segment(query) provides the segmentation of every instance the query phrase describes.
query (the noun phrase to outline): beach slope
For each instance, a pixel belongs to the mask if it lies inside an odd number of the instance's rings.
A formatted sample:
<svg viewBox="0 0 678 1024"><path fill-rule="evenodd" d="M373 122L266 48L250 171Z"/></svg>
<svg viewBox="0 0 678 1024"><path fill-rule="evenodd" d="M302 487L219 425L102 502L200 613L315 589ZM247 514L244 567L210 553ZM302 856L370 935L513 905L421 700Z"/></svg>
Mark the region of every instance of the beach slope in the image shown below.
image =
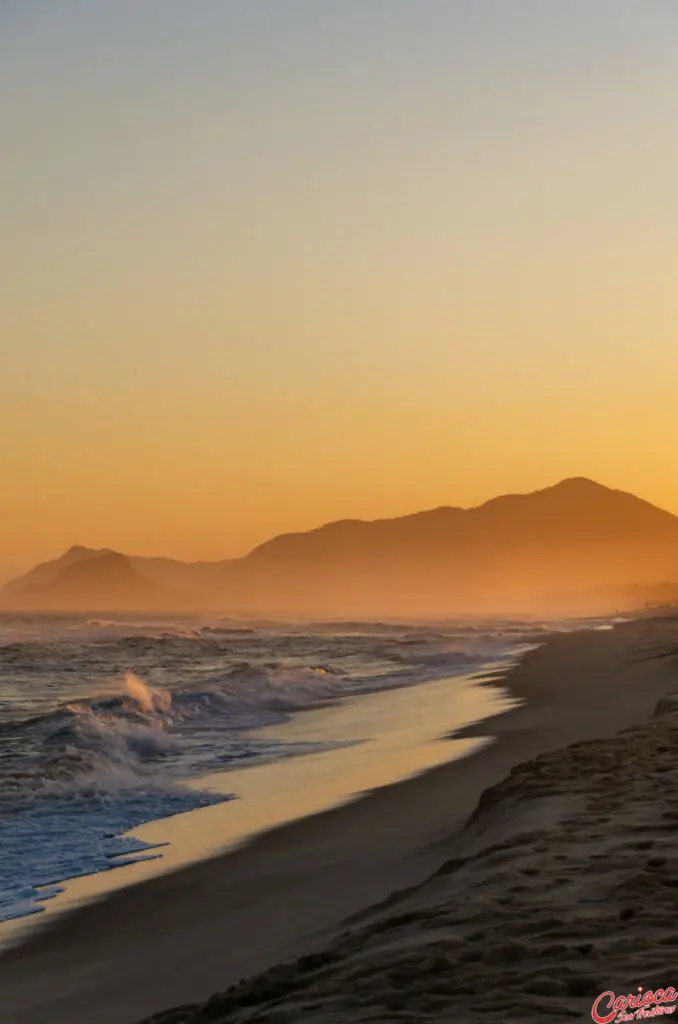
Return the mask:
<svg viewBox="0 0 678 1024"><path fill-rule="evenodd" d="M146 1018L166 1024L249 1021L284 1022L423 1021L584 1019L597 992L678 983L671 973L676 941L671 927L678 908L678 862L670 852L678 821L678 717L663 696L678 686L678 624L671 620L647 620L608 631L555 636L510 672L505 684L524 705L468 732L495 734L495 742L473 756L371 794L351 804L263 835L244 849L113 894L106 902L86 907L0 960L3 1020L11 1024L129 1023Z"/></svg>
<svg viewBox="0 0 678 1024"><path fill-rule="evenodd" d="M598 995L598 1013L605 1019L616 995L646 994L647 1009L676 1007L678 927L678 704L662 701L655 720L610 739L578 743L519 765L505 781L485 791L479 806L451 848L451 855L425 883L392 897L358 917L340 939L324 949L273 969L213 996L202 1005L152 1016L152 1024L235 1024L241 1022L344 1024L372 1021L446 1024L451 1020L496 1024L511 1019L533 1024L549 1020L587 1020Z"/></svg>

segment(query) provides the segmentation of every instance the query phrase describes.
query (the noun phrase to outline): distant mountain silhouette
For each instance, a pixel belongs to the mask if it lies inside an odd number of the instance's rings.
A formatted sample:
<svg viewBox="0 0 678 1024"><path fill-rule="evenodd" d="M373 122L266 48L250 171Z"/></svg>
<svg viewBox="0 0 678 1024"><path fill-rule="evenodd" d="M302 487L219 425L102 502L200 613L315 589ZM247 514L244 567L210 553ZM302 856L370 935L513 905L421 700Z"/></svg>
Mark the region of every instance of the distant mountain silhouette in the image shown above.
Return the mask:
<svg viewBox="0 0 678 1024"><path fill-rule="evenodd" d="M329 524L311 532L278 536L224 567L221 577L221 598L229 607L260 612L283 610L326 615L392 616L573 610L601 606L595 588L678 578L678 518L630 494L606 488L587 479L575 478L531 494L501 496L473 509L441 508L396 519L367 522L348 520Z"/></svg>
<svg viewBox="0 0 678 1024"><path fill-rule="evenodd" d="M61 556L57 559L39 564L27 573L5 584L1 592L3 598L8 598L30 586L43 586L52 582L62 569L84 560L110 553L107 549L96 550L77 545L70 548Z"/></svg>
<svg viewBox="0 0 678 1024"><path fill-rule="evenodd" d="M211 582L219 569L223 568L224 562L201 562L189 563L162 557L145 557L125 556L130 566L150 581L177 592L177 597L192 593ZM116 553L108 549L95 549L77 545L70 548L58 558L39 564L27 573L8 582L0 591L0 600L15 600L18 594L33 586L44 586L55 580L62 570L73 564Z"/></svg>
<svg viewBox="0 0 678 1024"><path fill-rule="evenodd" d="M67 562L48 583L32 583L18 590L14 589L10 597L12 603L24 608L77 611L83 610L114 611L176 608L181 602L180 595L149 580L136 571L124 555L107 551L101 553L74 548L61 561Z"/></svg>
<svg viewBox="0 0 678 1024"><path fill-rule="evenodd" d="M55 562L45 563L7 586L0 595L18 607L30 598L30 607L43 607L39 601L62 601L65 592L85 594L95 579L98 594L108 591L107 609L115 592L129 609L132 596L150 608L169 599L164 583L172 583L176 610L185 605L219 608L237 615L294 615L355 618L609 610L615 595L638 593L659 581L678 580L678 518L628 493L610 489L581 477L530 494L501 496L472 509L445 507L398 518L374 521L343 520L306 532L276 536L240 559L190 565L169 559L127 559L112 553L74 547Z"/></svg>

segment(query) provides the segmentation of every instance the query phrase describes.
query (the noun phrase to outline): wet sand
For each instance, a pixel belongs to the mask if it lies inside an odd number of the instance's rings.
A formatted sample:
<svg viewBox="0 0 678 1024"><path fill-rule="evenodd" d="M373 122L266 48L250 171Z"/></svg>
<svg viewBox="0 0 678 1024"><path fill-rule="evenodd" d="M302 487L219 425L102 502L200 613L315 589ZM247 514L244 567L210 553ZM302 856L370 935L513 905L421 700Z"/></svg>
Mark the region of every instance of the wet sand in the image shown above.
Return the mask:
<svg viewBox="0 0 678 1024"><path fill-rule="evenodd" d="M269 832L234 853L122 890L103 902L83 908L25 946L0 958L0 999L7 1024L129 1024L157 1011L163 1024L206 1021L316 1022L494 1020L580 1019L593 991L618 983L671 985L671 923L678 905L670 844L678 809L674 804L678 719L670 710L643 726L662 696L678 686L678 624L671 620L647 620L609 631L556 636L509 673L505 685L526 704L465 733L465 739L493 733L497 740L464 760L447 764L333 810ZM287 964L206 1003L210 994L282 962Z"/></svg>
<svg viewBox="0 0 678 1024"><path fill-rule="evenodd" d="M389 785L434 766L468 754L489 741L485 738L444 739L444 733L503 712L513 702L496 686L478 686L474 676L464 675L397 689L378 691L295 713L287 722L249 732L248 737L268 740L269 745L278 741L295 750L325 748L316 752L204 776L189 783L198 789L236 798L140 826L131 834L151 846L141 859L112 870L68 880L57 897L44 901L44 912L0 924L0 951L29 938L35 930L54 925L55 915L69 913L91 900L105 898L116 890L218 856L262 832L329 809L354 798L359 792Z"/></svg>

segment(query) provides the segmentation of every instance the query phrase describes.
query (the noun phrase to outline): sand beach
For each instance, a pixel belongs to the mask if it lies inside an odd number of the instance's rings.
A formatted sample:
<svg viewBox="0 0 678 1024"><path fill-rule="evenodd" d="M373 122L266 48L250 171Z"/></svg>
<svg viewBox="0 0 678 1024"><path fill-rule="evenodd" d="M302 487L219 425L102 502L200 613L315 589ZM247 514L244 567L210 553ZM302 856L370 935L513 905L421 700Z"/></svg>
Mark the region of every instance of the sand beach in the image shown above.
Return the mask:
<svg viewBox="0 0 678 1024"><path fill-rule="evenodd" d="M630 622L611 630L555 635L511 670L502 684L522 705L465 731L464 738L492 735L493 741L464 759L444 764L337 808L262 834L242 849L136 885L79 910L0 958L0 991L6 1024L128 1024L151 1019L158 1024L250 1021L266 1022L467 1021L590 1019L592 1001L602 992L629 993L678 985L674 972L678 902L678 864L673 847L678 820L678 716L669 694L678 688L678 621L668 618Z"/></svg>

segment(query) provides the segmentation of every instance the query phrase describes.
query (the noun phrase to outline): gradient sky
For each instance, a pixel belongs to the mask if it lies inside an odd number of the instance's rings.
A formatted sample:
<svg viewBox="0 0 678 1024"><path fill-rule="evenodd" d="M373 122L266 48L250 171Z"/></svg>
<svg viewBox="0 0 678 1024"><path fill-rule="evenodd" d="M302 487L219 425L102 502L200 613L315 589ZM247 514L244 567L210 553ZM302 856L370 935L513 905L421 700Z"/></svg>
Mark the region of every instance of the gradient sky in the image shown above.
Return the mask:
<svg viewBox="0 0 678 1024"><path fill-rule="evenodd" d="M271 534L345 517L377 518L444 504L476 504L499 492L532 490L576 474L628 489L678 513L678 4L673 0L55 0L3 0L0 4L0 516L0 576L79 543L186 558L213 558L242 553Z"/></svg>

